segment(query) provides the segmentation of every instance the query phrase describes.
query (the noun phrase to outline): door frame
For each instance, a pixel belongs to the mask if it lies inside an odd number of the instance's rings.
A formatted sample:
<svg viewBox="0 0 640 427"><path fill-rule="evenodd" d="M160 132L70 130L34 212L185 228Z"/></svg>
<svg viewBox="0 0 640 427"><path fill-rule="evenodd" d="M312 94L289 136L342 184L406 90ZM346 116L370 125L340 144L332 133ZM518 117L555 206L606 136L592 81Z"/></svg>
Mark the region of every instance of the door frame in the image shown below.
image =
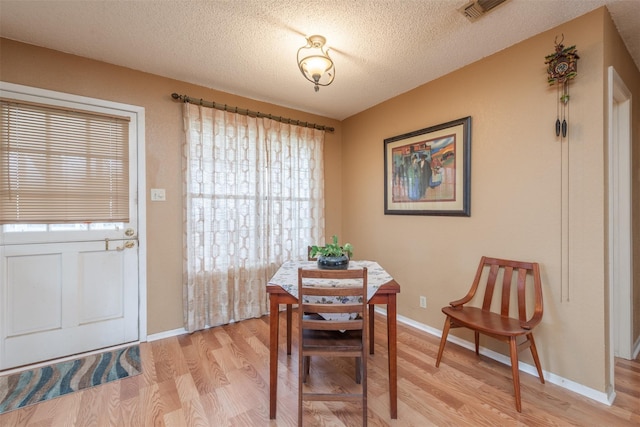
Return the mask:
<svg viewBox="0 0 640 427"><path fill-rule="evenodd" d="M135 126L130 126L130 132L133 132L136 141L135 148L137 152L137 185L135 189L131 189L131 196L137 203L138 266L138 322L139 342L147 341L147 271L146 206L146 176L145 111L144 107L116 102L108 100L93 98L0 81L0 91L7 94L11 93L34 97L47 98L53 104L63 105L67 103L84 104L88 106L96 106L119 110L135 116Z"/></svg>
<svg viewBox="0 0 640 427"><path fill-rule="evenodd" d="M633 290L631 284L633 275L631 207L631 175L632 167L631 146L632 94L611 65L608 69L608 195L608 210L609 216L608 231L609 327L610 331L609 371L611 392L615 394L615 356L631 360L633 344L632 320Z"/></svg>

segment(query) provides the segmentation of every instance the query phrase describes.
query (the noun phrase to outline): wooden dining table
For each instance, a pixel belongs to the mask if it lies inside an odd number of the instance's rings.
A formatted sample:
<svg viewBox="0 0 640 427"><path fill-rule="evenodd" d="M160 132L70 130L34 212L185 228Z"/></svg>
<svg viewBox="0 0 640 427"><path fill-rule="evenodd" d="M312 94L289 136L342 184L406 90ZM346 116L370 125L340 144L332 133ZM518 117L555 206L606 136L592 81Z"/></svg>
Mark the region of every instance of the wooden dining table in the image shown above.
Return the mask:
<svg viewBox="0 0 640 427"><path fill-rule="evenodd" d="M397 313L396 296L400 291L400 286L377 262L371 261L351 260L348 268L358 268L367 267L368 271L369 319L370 353L374 354L374 311L375 305L383 304L387 306L387 341L390 405L390 413L391 419L397 419ZM287 355L291 354L292 313L291 306L298 303L297 292L297 274L298 268L317 268L317 263L313 261L290 261L284 263L267 284L267 291L269 295L270 305L270 419L276 419L278 368L279 332L279 322L280 304L286 305Z"/></svg>

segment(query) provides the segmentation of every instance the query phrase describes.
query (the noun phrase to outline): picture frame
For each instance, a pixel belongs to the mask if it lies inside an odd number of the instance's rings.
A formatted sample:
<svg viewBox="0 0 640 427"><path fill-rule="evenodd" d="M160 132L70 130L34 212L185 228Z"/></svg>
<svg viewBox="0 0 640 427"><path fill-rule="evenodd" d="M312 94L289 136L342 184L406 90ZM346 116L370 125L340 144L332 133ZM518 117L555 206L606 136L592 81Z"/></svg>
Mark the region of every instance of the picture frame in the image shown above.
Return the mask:
<svg viewBox="0 0 640 427"><path fill-rule="evenodd" d="M384 215L413 215L470 216L471 166L471 116L448 122L385 139L384 144Z"/></svg>

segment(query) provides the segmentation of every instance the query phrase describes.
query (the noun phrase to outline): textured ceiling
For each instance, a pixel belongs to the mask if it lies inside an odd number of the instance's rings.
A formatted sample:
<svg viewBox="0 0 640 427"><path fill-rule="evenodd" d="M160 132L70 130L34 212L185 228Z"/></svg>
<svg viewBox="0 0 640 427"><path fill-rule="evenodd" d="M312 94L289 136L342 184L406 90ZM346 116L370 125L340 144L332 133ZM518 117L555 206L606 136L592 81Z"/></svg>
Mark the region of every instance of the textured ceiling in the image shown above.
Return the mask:
<svg viewBox="0 0 640 427"><path fill-rule="evenodd" d="M466 65L604 5L608 6L615 23L636 63L640 68L640 0L509 0L472 24L457 9L466 4L468 0L327 0L323 1L275 0L154 0L83 0L33 1L0 0L0 36L107 62L341 120ZM336 67L336 77L333 84L315 93L312 85L300 74L295 60L297 50L310 34L321 34L327 38ZM571 34L565 34L565 44L572 44ZM549 52L553 51L553 39L549 39Z"/></svg>

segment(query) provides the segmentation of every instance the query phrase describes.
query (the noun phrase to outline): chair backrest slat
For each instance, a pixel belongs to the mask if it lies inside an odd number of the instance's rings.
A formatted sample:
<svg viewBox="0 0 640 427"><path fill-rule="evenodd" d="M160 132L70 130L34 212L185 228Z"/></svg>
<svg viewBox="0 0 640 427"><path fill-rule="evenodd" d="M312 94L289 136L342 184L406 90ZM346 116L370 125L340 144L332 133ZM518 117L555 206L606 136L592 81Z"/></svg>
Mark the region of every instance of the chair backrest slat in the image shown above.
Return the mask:
<svg viewBox="0 0 640 427"><path fill-rule="evenodd" d="M515 317L515 313L510 316L510 303L513 297L515 303L517 299L517 315L520 321L527 322L527 297L533 297L535 302L534 312L542 313L542 293L540 279L539 268L537 263L515 261L483 257L479 270L489 269L488 273L485 273L486 281L482 298L482 311L492 311L492 303L497 282L501 277L500 302L500 315L504 317ZM482 293L482 288L478 286L482 276L481 274L476 274L476 282L471 289L474 294L476 289ZM533 295L528 291L528 287L533 287ZM511 295L514 291L517 295Z"/></svg>
<svg viewBox="0 0 640 427"><path fill-rule="evenodd" d="M519 318L522 322L527 320L526 305L526 285L527 275L529 272L529 270L524 268L519 269L518 282L518 296Z"/></svg>
<svg viewBox="0 0 640 427"><path fill-rule="evenodd" d="M491 304L493 297L494 290L499 270L499 265L491 265L489 275L487 279L487 283L485 289L484 300L482 306L483 310L489 311L491 308Z"/></svg>
<svg viewBox="0 0 640 427"><path fill-rule="evenodd" d="M362 291L357 287L347 287L315 286L305 286L304 291L305 295L322 296L357 296L362 295Z"/></svg>
<svg viewBox="0 0 640 427"><path fill-rule="evenodd" d="M511 290L511 286L513 274L513 268L509 266L504 267L502 286L501 312L501 316L509 316L509 311Z"/></svg>
<svg viewBox="0 0 640 427"><path fill-rule="evenodd" d="M336 279L357 279L362 278L362 269L333 270L313 269L303 269L303 277L308 278Z"/></svg>
<svg viewBox="0 0 640 427"><path fill-rule="evenodd" d="M332 313L344 313L359 312L362 308L362 304L361 302L358 304L340 304L318 303L302 303L302 310L305 312L310 312L315 313L319 312Z"/></svg>

